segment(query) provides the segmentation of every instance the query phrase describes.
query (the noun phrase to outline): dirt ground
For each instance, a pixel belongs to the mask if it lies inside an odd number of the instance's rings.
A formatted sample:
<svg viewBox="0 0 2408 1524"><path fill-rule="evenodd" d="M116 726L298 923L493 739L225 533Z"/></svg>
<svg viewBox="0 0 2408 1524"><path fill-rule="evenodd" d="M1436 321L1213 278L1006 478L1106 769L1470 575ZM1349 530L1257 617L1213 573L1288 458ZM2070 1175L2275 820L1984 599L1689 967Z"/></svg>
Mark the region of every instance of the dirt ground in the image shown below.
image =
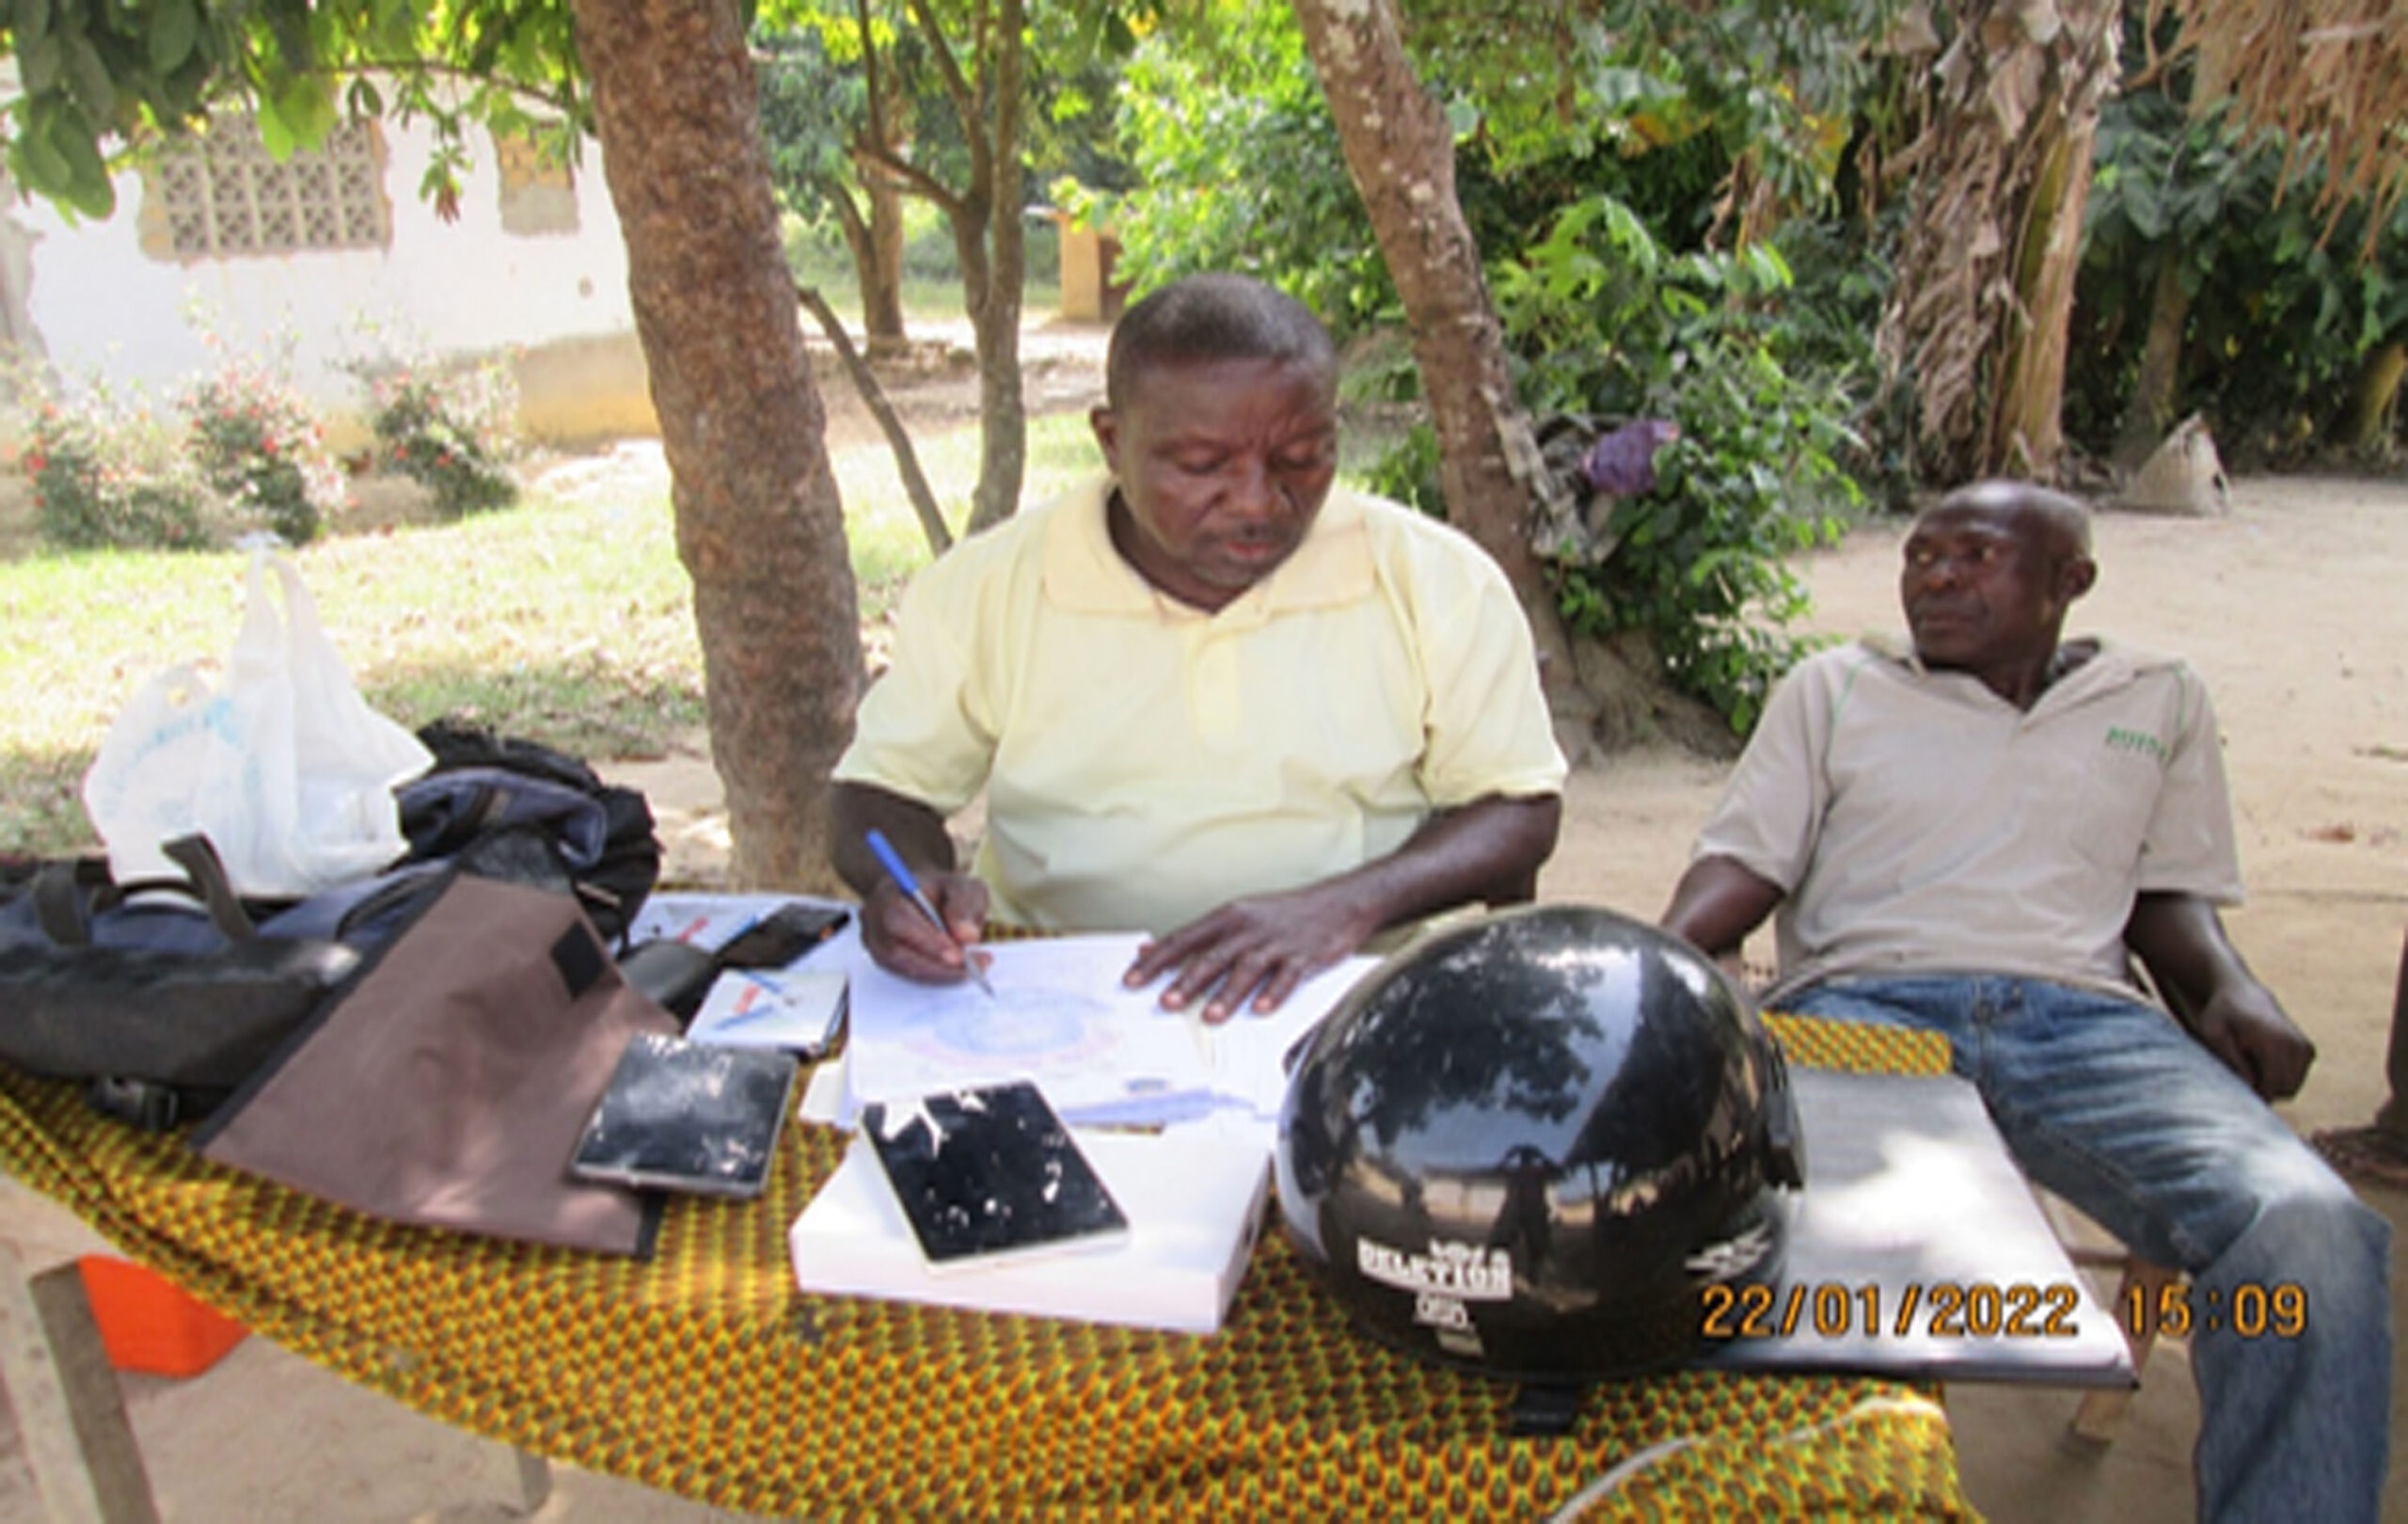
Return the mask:
<svg viewBox="0 0 2408 1524"><path fill-rule="evenodd" d="M2104 515L2097 527L2099 586L2076 611L2070 626L2185 654L2205 676L2218 706L2251 899L2228 917L2237 943L2321 1052L2304 1094L2283 1111L2300 1130L2364 1120L2383 1097L2382 1052L2408 894L2408 600L2399 586L2408 557L2408 483L2261 478L2235 483L2229 516L2201 522ZM163 1514L171 1520L493 1520L524 1516L508 1452L432 1423L252 1339L209 1374L184 1383L129 1376L125 1388ZM2178 1346L2162 1350L2121 1437L2104 1455L2067 1449L2058 1437L2074 1400L2065 1391L1958 1387L1948 1393L1964 1473L1975 1501L1995 1519L2145 1524L2191 1516L2187 1458L2196 1410ZM1658 751L1592 763L1572 778L1561 844L1542 877L1542 895L1652 915L1662 904L1728 765ZM1879 525L1802 564L1814 597L1814 629L1846 634L1894 627L1897 527ZM711 879L726 840L716 779L705 756L690 754L612 770L652 797L676 878ZM615 1481L560 1468L541 1519L678 1521L728 1516ZM37 1261L89 1242L65 1214L0 1181L0 1238ZM0 1454L0 1520L40 1516L13 1444ZM2385 1517L2408 1520L2408 1484L2395 1473ZM1084 385L1073 359L1055 405L1077 405ZM2408 1223L2408 1199L2371 1193L2396 1224Z"/></svg>

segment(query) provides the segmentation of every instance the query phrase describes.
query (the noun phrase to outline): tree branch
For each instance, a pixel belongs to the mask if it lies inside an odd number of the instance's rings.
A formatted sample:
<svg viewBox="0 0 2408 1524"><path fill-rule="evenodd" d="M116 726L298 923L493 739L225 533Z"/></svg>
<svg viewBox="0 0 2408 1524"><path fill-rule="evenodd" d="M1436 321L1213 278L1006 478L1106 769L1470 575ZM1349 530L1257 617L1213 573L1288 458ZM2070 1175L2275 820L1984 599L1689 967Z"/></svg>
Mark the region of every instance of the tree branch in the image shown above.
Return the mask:
<svg viewBox="0 0 2408 1524"><path fill-rule="evenodd" d="M918 167L879 145L856 145L855 151L859 158L875 165L896 179L901 189L929 201L953 219L966 208L963 198Z"/></svg>
<svg viewBox="0 0 2408 1524"><path fill-rule="evenodd" d="M934 554L942 555L954 542L921 468L907 430L886 398L875 375L852 345L840 319L816 289L797 282L797 300L816 317L833 345L855 388L884 434L915 512Z"/></svg>
<svg viewBox="0 0 2408 1524"><path fill-rule="evenodd" d="M956 110L973 162L969 199L975 199L991 176L978 100L927 0L909 0L908 9L917 23L934 56L948 99ZM983 21L986 8L981 5L978 13Z"/></svg>

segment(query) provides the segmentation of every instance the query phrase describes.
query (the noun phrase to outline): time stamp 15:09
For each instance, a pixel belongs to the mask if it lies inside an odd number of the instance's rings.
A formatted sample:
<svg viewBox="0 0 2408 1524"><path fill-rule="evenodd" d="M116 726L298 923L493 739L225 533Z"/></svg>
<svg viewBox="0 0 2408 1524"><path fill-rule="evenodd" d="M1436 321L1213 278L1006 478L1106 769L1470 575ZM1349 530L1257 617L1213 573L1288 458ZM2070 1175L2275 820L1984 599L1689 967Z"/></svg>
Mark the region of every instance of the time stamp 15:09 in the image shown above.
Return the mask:
<svg viewBox="0 0 2408 1524"><path fill-rule="evenodd" d="M2073 1283L1930 1281L1889 1287L1869 1283L1715 1284L1702 1292L1703 1337L1718 1341L1791 1338L2069 1339L2077 1336L2080 1295ZM2124 1330L2135 1338L2227 1332L2243 1339L2294 1339L2305 1332L2309 1314L2305 1291L2296 1283L2244 1282L2226 1291L2179 1283L2152 1287L2131 1284L2116 1299L2115 1314Z"/></svg>

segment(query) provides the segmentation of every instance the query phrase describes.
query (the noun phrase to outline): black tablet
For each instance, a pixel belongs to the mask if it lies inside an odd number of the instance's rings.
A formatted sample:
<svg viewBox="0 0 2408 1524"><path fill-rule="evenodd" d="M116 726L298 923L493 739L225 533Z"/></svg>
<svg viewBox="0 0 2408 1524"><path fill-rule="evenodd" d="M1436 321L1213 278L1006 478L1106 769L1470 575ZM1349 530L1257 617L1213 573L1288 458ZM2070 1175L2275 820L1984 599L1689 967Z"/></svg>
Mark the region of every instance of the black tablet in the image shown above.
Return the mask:
<svg viewBox="0 0 2408 1524"><path fill-rule="evenodd" d="M1050 1248L1095 1246L1128 1233L1127 1218L1036 1085L1018 1082L932 1093L913 1103L872 1103L863 1109L861 1122L928 1263L935 1268L963 1267Z"/></svg>
<svg viewBox="0 0 2408 1524"><path fill-rule="evenodd" d="M643 1032L630 1040L578 1145L569 1168L578 1178L639 1187L731 1197L754 1197L765 1187L799 1066L792 1055L774 1049L705 1043Z"/></svg>

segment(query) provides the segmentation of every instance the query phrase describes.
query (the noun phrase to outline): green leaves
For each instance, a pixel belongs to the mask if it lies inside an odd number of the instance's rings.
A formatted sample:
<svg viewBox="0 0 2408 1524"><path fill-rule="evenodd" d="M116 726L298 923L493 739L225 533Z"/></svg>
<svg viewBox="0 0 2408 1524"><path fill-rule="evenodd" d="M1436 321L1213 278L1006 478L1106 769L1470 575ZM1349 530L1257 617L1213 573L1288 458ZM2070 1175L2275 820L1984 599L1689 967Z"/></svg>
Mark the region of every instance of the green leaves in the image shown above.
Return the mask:
<svg viewBox="0 0 2408 1524"><path fill-rule="evenodd" d="M2364 358L2408 329L2408 303L2396 274L2408 248L2408 214L2396 211L2378 223L2364 200L2343 206L2337 225L2322 206L2316 176L2282 188L2286 144L2280 134L2244 127L2228 110L2192 115L2175 81L2129 91L2103 105L2067 382L2067 434L2103 453L2147 421L2129 420L2147 337L2162 324L2179 346L2171 396L2148 404L2174 419L2200 411L2212 419L2224 460L2236 468L2293 464L2321 452L2349 412ZM2173 280L2162 290L2159 277L2170 264Z"/></svg>
<svg viewBox="0 0 2408 1524"><path fill-rule="evenodd" d="M1656 489L1612 501L1603 559L1560 558L1554 568L1567 623L1585 634L1643 631L1675 686L1711 703L1740 731L1751 723L1766 687L1798 652L1782 627L1803 610L1803 593L1785 558L1836 530L1836 512L1861 502L1859 489L1837 464L1838 452L1855 442L1844 423L1851 404L1840 385L1790 369L1791 326L1775 316L1792 294L1792 269L1776 246L1758 243L1738 253L1668 250L1657 232L1618 198L1596 195L1566 206L1526 249L1492 262L1492 283L1511 346L1523 359L1520 392L1534 411L1614 424L1649 418L1677 421L1681 437L1655 453Z"/></svg>
<svg viewBox="0 0 2408 1524"><path fill-rule="evenodd" d="M96 122L114 122L118 114L118 95L108 69L91 41L79 31L63 32L60 39L67 80L90 119Z"/></svg>
<svg viewBox="0 0 2408 1524"><path fill-rule="evenodd" d="M112 155L136 155L162 137L186 130L212 103L257 113L263 144L279 159L321 142L348 110L359 116L400 115L524 124L531 106L583 128L591 116L576 55L569 0L259 0L214 8L201 0L5 0L0 14L14 50L22 93L6 104L8 163L22 186L78 216L105 217L116 206L107 168ZM352 71L372 67L388 88Z"/></svg>
<svg viewBox="0 0 2408 1524"><path fill-rule="evenodd" d="M148 40L148 57L152 71L163 75L172 73L192 56L200 34L200 18L194 0L159 0L151 18Z"/></svg>
<svg viewBox="0 0 2408 1524"><path fill-rule="evenodd" d="M116 208L115 193L91 124L75 102L55 92L45 96L25 98L17 104L18 124L8 147L10 172L29 191L48 198L74 214L99 219L108 217Z"/></svg>
<svg viewBox="0 0 2408 1524"><path fill-rule="evenodd" d="M39 95L56 91L63 80L65 54L63 45L58 38L45 34L27 34L20 31L18 54L20 76L29 93Z"/></svg>
<svg viewBox="0 0 2408 1524"><path fill-rule="evenodd" d="M323 75L296 75L282 81L274 93L261 98L256 111L262 145L279 162L289 159L296 149L317 146L340 119L331 82Z"/></svg>
<svg viewBox="0 0 2408 1524"><path fill-rule="evenodd" d="M1144 288L1197 269L1242 270L1269 279L1304 301L1342 334L1394 313L1397 303L1291 8L1223 2L1206 8L1211 25L1150 36L1128 63L1119 94L1121 144L1137 168L1137 183L1115 203L1115 223L1124 243L1117 274Z"/></svg>

